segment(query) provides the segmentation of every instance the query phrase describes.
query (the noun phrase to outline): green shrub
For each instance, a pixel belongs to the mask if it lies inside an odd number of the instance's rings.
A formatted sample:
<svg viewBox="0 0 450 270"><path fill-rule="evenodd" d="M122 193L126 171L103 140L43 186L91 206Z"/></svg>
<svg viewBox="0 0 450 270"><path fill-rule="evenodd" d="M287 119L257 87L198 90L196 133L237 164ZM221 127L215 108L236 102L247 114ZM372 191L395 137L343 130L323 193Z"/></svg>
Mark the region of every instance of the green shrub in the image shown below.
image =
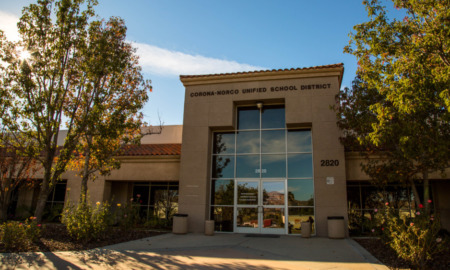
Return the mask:
<svg viewBox="0 0 450 270"><path fill-rule="evenodd" d="M67 230L70 236L74 239L81 242L86 243L96 239L100 239L104 237L111 225L112 221L109 209L110 205L106 202L103 203L97 202L96 206L92 206L86 199L85 202L74 205L68 203L64 209L62 215L62 223L66 225Z"/></svg>
<svg viewBox="0 0 450 270"><path fill-rule="evenodd" d="M139 224L142 223L142 219L139 212L140 210L140 204L136 203L134 203L131 199L131 201L123 205L119 203L117 206L115 214L116 216L117 224L121 227L127 229L125 228L135 227Z"/></svg>
<svg viewBox="0 0 450 270"><path fill-rule="evenodd" d="M155 229L171 229L172 227L172 219L163 219L156 217L152 217L145 222L144 226L148 228Z"/></svg>
<svg viewBox="0 0 450 270"><path fill-rule="evenodd" d="M418 269L423 269L428 261L432 259L434 255L442 251L445 247L444 243L446 239L439 234L441 227L439 218L435 215L424 209L423 205L420 205L413 217L405 217L401 218L397 210L391 207L387 202L385 209L382 209L376 217L379 221L380 226L372 230L376 233L381 232L383 241L391 246L396 252L398 256L410 262L412 266ZM429 201L427 207L431 208L431 201Z"/></svg>
<svg viewBox="0 0 450 270"><path fill-rule="evenodd" d="M31 217L25 220L25 222L9 221L5 223L0 226L0 242L2 243L4 250L8 252L21 251L27 251L31 245L39 240L41 233L41 224L38 224L35 217Z"/></svg>

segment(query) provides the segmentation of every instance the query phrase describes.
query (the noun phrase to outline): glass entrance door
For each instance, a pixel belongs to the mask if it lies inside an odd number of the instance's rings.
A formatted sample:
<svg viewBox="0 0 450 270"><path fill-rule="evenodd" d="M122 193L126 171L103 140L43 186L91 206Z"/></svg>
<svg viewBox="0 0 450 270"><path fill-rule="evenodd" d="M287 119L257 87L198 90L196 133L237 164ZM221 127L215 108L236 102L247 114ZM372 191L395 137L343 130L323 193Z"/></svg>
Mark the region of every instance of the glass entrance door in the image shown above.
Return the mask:
<svg viewBox="0 0 450 270"><path fill-rule="evenodd" d="M287 201L286 192L286 180L236 180L235 191L236 197L235 208L235 226L234 231L241 233L257 233L280 234L286 234L286 205Z"/></svg>

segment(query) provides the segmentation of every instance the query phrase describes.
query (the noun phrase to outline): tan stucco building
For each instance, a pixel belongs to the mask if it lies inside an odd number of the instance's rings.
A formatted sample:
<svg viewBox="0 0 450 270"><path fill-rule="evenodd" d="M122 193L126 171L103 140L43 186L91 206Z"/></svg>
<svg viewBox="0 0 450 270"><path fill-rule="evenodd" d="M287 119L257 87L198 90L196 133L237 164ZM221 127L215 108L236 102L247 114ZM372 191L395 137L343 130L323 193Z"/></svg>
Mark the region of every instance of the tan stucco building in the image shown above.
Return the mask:
<svg viewBox="0 0 450 270"><path fill-rule="evenodd" d="M301 221L313 220L313 235L328 236L328 217L343 217L350 230L365 230L358 224L372 215L377 202L369 201L373 194L381 192L370 185L368 177L360 170L361 157L356 153L346 152L339 140L340 132L336 124L336 114L329 108L336 103L335 96L340 90L344 68L342 64L305 68L205 75L181 76L181 81L186 86L183 126L164 126L161 133L144 137L141 145L127 150L119 157L122 161L122 167L105 177L99 177L89 185L91 202L106 200L121 203L134 199L140 203L142 211L149 216L160 215L158 199L163 194L178 195L176 206L171 210L188 215L188 232L204 232L205 220L215 219L215 230L219 232L284 234L301 234ZM441 175L432 175L433 199L445 228L450 229L450 202L446 194L450 189L450 181L441 179ZM54 191L55 202L77 201L81 182L74 172L66 172L60 193ZM411 211L411 191L406 187L391 185L382 190L398 198L401 211ZM31 205L34 197L30 191L20 193L18 201Z"/></svg>

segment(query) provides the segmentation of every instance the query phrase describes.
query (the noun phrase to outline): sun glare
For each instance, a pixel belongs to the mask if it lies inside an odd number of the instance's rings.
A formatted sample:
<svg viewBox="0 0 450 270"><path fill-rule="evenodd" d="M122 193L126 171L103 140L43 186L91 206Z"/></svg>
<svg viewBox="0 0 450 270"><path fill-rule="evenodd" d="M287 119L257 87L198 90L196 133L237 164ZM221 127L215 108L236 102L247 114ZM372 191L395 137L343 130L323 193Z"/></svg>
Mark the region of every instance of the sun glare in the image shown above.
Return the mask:
<svg viewBox="0 0 450 270"><path fill-rule="evenodd" d="M22 60L26 60L30 58L31 56L30 52L26 50L20 50L19 53L19 59Z"/></svg>

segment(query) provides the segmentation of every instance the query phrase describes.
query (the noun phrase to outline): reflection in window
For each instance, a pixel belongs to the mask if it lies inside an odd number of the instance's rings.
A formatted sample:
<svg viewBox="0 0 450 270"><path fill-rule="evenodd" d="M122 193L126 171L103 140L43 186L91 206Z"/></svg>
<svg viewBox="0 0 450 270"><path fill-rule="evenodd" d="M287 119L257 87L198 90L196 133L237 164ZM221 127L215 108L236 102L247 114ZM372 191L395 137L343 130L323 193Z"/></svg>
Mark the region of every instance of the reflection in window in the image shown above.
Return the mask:
<svg viewBox="0 0 450 270"><path fill-rule="evenodd" d="M286 145L285 130L265 130L261 132L262 139L261 137L261 153L285 153L286 151Z"/></svg>
<svg viewBox="0 0 450 270"><path fill-rule="evenodd" d="M258 209L256 208L237 208L237 227L248 227L257 228L258 226Z"/></svg>
<svg viewBox="0 0 450 270"><path fill-rule="evenodd" d="M232 133L215 133L214 139L213 152L215 154L234 154L235 142L235 136L234 132Z"/></svg>
<svg viewBox="0 0 450 270"><path fill-rule="evenodd" d="M259 178L260 176L260 166L259 155L244 155L242 156L236 156L236 178Z"/></svg>
<svg viewBox="0 0 450 270"><path fill-rule="evenodd" d="M234 203L234 180L213 180L212 187L212 195L213 193L211 205L233 205Z"/></svg>
<svg viewBox="0 0 450 270"><path fill-rule="evenodd" d="M242 107L238 109L238 130L253 129L259 129L260 123L260 115L259 117L260 112L258 108L254 107Z"/></svg>
<svg viewBox="0 0 450 270"><path fill-rule="evenodd" d="M286 157L283 153L283 155L274 154L276 155L261 155L261 177L264 178L285 178L286 176Z"/></svg>
<svg viewBox="0 0 450 270"><path fill-rule="evenodd" d="M259 131L240 131L242 132L237 132L237 146L236 152L239 153L259 153L260 151L260 135Z"/></svg>
<svg viewBox="0 0 450 270"><path fill-rule="evenodd" d="M288 130L287 139L288 148L288 152L306 152L308 153L312 152L311 130Z"/></svg>
<svg viewBox="0 0 450 270"><path fill-rule="evenodd" d="M347 191L348 219L350 235L371 235L372 223L375 216L375 209L379 209L383 207L386 202L389 202L390 206L397 210L400 216L405 217L411 217L414 213L414 196L412 191L409 186L405 186L398 184L392 184L381 187L372 186L368 181L353 181L347 183ZM419 190L422 186L418 186Z"/></svg>
<svg viewBox="0 0 450 270"><path fill-rule="evenodd" d="M232 232L233 230L233 222L234 218L233 211L233 207L211 207L211 217L215 222L215 231Z"/></svg>
<svg viewBox="0 0 450 270"><path fill-rule="evenodd" d="M314 194L313 179L288 179L288 202L289 206L314 206Z"/></svg>
<svg viewBox="0 0 450 270"><path fill-rule="evenodd" d="M249 205L257 205L258 203L258 189L259 183L257 182L238 182L237 191L237 200L238 204Z"/></svg>
<svg viewBox="0 0 450 270"><path fill-rule="evenodd" d="M291 178L312 178L313 174L312 169L313 171L312 158L312 154L288 154L288 177Z"/></svg>
<svg viewBox="0 0 450 270"><path fill-rule="evenodd" d="M285 189L284 182L278 181L270 182L272 181L264 181L263 184L263 204L266 205L284 205L285 203Z"/></svg>
<svg viewBox="0 0 450 270"><path fill-rule="evenodd" d="M216 222L216 231L232 231L234 214L238 219L234 222L239 227L258 227L258 184L262 183L262 200L264 205L272 205L263 211L262 227L285 228L289 222L289 233L301 233L300 221L314 218L314 189L311 130L299 129L289 131L286 127L284 105L264 105L260 111L256 106L246 107L238 107L237 112L237 130L213 133L212 153L211 208L211 216ZM285 183L270 180L270 178L279 179L288 179L288 191L284 190ZM288 207L289 218L284 217L284 207ZM234 208L235 200L239 207ZM274 186L282 184L281 189ZM236 198L233 196L236 188ZM232 212L236 209L237 213ZM288 200L288 206L285 205Z"/></svg>
<svg viewBox="0 0 450 270"><path fill-rule="evenodd" d="M284 106L272 106L268 107L264 107L262 110L262 129L281 128L285 128L285 110Z"/></svg>
<svg viewBox="0 0 450 270"><path fill-rule="evenodd" d="M178 182L137 182L133 184L133 201L140 205L140 213L141 217L146 219L153 218L170 219L178 210Z"/></svg>
<svg viewBox="0 0 450 270"><path fill-rule="evenodd" d="M234 178L234 156L227 156L220 155L216 156L213 156L213 167L212 172L213 178Z"/></svg>
<svg viewBox="0 0 450 270"><path fill-rule="evenodd" d="M264 208L263 213L263 228L285 228L285 222L284 224L285 218L285 213L284 208Z"/></svg>
<svg viewBox="0 0 450 270"><path fill-rule="evenodd" d="M303 208L289 207L288 212L289 228L288 226L289 232L289 234L301 234L301 222L305 222L310 221L311 231L312 234L316 233L315 232L314 210L315 209L311 207Z"/></svg>

